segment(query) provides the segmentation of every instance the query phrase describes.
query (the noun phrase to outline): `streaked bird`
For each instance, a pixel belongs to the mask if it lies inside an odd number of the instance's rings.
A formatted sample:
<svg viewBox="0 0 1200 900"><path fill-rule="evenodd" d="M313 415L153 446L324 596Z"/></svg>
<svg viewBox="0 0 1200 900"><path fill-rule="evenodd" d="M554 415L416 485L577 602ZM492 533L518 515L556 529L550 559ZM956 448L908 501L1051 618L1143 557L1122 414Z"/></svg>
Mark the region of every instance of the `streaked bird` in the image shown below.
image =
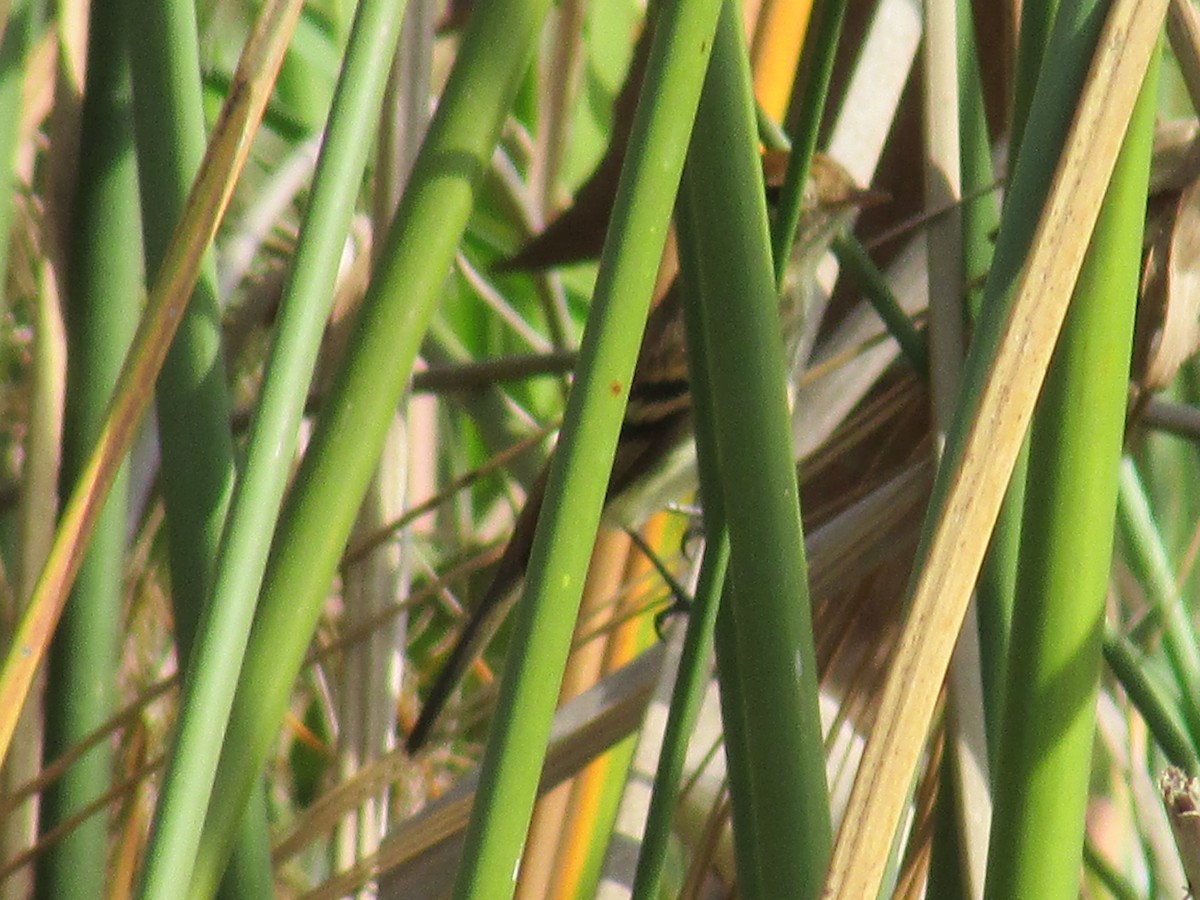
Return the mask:
<svg viewBox="0 0 1200 900"><path fill-rule="evenodd" d="M633 528L668 501L679 497L696 484L694 450L690 439L691 406L680 289L676 281L649 314L636 366L607 492L605 518ZM780 297L781 330L789 365L800 365L794 357L805 327L804 317L813 288L816 267L836 235L846 226L858 208L878 195L858 189L843 168L830 158L819 155L814 159L801 218ZM549 469L548 463L531 488L488 588L472 612L428 695L407 741L407 750L413 754L424 744L444 706L470 664L479 655L518 595L516 588L528 563ZM508 269L523 267L530 255L526 249ZM531 254L541 265L542 254Z"/></svg>

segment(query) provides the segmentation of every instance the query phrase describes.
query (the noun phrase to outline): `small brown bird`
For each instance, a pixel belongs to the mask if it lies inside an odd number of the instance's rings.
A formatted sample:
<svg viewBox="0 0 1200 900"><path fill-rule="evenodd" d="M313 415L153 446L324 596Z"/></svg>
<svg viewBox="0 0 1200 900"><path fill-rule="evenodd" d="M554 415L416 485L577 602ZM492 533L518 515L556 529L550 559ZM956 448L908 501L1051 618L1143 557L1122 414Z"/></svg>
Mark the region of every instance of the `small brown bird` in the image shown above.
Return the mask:
<svg viewBox="0 0 1200 900"><path fill-rule="evenodd" d="M695 481L694 449L687 438L691 427L691 406L680 289L676 282L650 312L635 369L606 497L606 516L628 526L636 525L667 500L681 496ZM448 697L517 598L515 588L528 563L549 469L547 464L532 487L488 589L469 618L448 659L431 688L406 744L412 754L424 744ZM831 159L819 155L814 159L803 211L780 300L781 328L788 348L798 345L817 265L838 232L848 223L855 210L874 195L856 188L846 171Z"/></svg>

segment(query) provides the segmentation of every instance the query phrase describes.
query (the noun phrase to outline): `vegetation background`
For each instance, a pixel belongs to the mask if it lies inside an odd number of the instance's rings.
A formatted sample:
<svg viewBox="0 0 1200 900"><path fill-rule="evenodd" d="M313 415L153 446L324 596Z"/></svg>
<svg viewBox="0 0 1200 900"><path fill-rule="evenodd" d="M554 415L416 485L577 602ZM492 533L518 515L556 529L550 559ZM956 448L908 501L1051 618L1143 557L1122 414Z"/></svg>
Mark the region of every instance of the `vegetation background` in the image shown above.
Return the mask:
<svg viewBox="0 0 1200 900"><path fill-rule="evenodd" d="M208 2L0 1L0 158L13 188L0 199L3 378L0 531L0 889L6 897L345 896L708 896L1155 897L1180 895L1196 842L1168 816L1200 761L1200 652L1191 615L1197 535L1196 111L1200 100L1200 32L1191 0L1069 0L1038 4L895 0L585 2L581 0L281 0ZM702 505L654 514L635 537L600 518L645 317L677 264L684 300ZM559 432L522 604L463 682L428 747L410 756L402 740ZM816 270L788 265L816 149L874 194ZM517 272L501 266L557 216L574 222L547 267ZM766 206L759 146L791 152ZM798 339L778 313L778 287L808 298ZM646 75L621 94L640 46ZM659 616L688 595L690 614Z"/></svg>

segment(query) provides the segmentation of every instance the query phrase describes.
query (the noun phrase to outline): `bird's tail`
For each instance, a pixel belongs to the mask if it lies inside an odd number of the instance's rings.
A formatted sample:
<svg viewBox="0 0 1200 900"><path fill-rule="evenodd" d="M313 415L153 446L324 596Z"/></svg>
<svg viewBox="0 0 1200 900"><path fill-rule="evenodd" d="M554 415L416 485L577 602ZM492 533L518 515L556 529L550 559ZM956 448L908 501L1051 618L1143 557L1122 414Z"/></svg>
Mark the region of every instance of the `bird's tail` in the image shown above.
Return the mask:
<svg viewBox="0 0 1200 900"><path fill-rule="evenodd" d="M532 547L534 531L544 498L549 465L540 473L529 493L488 588L476 609L472 611L447 660L434 682L406 742L406 750L413 755L425 744L433 727L450 697L471 664L490 640L516 596L515 588L525 573Z"/></svg>

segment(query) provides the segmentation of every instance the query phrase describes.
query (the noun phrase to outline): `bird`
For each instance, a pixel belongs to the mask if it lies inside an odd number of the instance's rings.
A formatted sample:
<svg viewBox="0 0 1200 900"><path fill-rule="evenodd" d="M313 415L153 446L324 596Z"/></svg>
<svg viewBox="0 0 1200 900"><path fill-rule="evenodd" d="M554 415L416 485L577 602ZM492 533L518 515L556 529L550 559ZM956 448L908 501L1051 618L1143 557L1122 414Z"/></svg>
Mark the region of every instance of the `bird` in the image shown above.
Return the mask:
<svg viewBox="0 0 1200 900"><path fill-rule="evenodd" d="M606 496L606 518L633 528L668 500L682 496L688 485L695 485L694 448L690 445L691 401L684 334L682 290L677 278L649 313L634 372ZM405 743L409 754L416 754L425 744L440 713L468 667L476 659L517 597L516 587L528 564L549 470L547 462L530 489L487 588L475 606L433 684ZM816 267L834 239L851 221L856 210L880 197L876 193L858 188L846 170L829 156L814 155L801 216L780 295L781 329L786 348L796 347L804 328L803 316L814 284ZM553 254L529 253L529 245L505 266L506 270L520 269L558 263ZM561 234L552 222L548 230Z"/></svg>

